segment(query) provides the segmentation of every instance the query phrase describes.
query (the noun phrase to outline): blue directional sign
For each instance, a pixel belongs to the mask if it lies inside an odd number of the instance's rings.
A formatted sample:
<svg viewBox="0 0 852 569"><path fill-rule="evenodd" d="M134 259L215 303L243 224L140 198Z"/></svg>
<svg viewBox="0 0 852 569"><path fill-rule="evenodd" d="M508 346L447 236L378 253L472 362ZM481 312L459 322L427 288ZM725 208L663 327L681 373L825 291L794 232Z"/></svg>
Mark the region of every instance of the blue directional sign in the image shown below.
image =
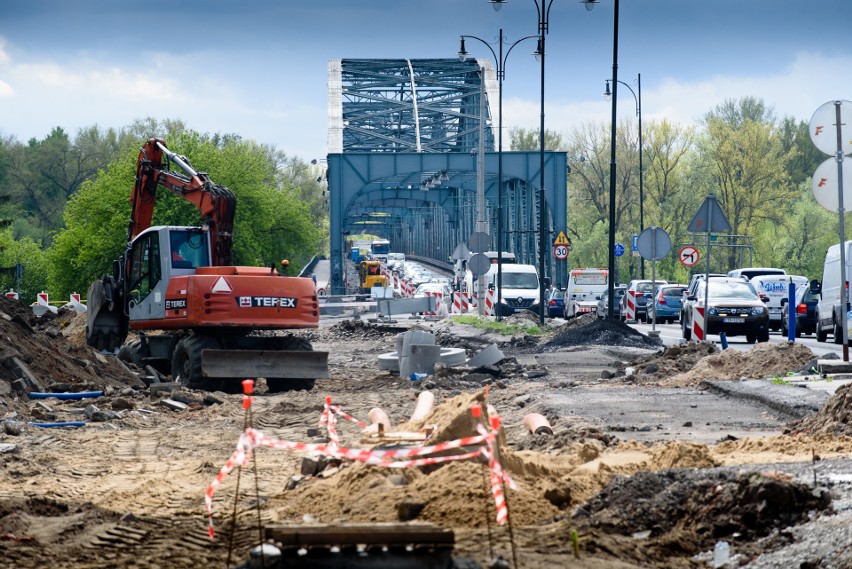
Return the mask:
<svg viewBox="0 0 852 569"><path fill-rule="evenodd" d="M623 256L625 249L623 245L619 243L616 243L614 247L614 255L617 257Z"/></svg>
<svg viewBox="0 0 852 569"><path fill-rule="evenodd" d="M638 244L637 246L638 236L633 234L632 239L632 251L637 253L638 249Z"/></svg>

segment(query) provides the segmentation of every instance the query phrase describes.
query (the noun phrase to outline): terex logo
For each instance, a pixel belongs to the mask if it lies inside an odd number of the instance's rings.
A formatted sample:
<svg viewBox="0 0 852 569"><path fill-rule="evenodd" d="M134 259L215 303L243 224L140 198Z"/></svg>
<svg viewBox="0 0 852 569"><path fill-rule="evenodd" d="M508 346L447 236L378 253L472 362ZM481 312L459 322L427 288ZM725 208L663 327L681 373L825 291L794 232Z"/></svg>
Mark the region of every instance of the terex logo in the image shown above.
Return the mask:
<svg viewBox="0 0 852 569"><path fill-rule="evenodd" d="M276 307L287 308L297 308L297 298L264 296L239 296L241 297L236 297L237 305L242 308L255 307L268 307L272 308Z"/></svg>

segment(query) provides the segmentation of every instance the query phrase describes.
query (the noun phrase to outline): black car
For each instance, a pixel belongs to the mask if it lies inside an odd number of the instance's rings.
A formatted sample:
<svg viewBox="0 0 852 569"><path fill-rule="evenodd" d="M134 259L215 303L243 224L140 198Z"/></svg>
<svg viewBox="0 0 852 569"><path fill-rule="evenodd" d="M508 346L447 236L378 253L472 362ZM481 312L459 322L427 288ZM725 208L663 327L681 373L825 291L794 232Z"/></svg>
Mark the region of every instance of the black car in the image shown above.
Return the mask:
<svg viewBox="0 0 852 569"><path fill-rule="evenodd" d="M687 296L683 305L685 309L681 325L683 339L692 340L693 321L698 308L703 308L706 297L707 305L703 328L706 335L724 333L728 336L745 335L747 343L764 342L769 341L769 325L768 310L765 305L766 299L761 299L752 285L741 278L710 278L709 283L709 294L704 293L707 283L703 280L699 282L695 293Z"/></svg>
<svg viewBox="0 0 852 569"><path fill-rule="evenodd" d="M626 286L618 286L614 288L614 295L615 299L613 307L613 316L619 319L621 311L621 300L626 291ZM608 305L608 294L603 294L597 305L596 312L598 319L603 319L607 317Z"/></svg>
<svg viewBox="0 0 852 569"><path fill-rule="evenodd" d="M819 300L819 292L814 292L808 287L801 287L796 289L795 304L795 336L799 337L803 334L812 334L816 332L817 314L817 304ZM781 299L782 307L782 313L781 332L784 337L788 336L789 310L790 308L786 298Z"/></svg>

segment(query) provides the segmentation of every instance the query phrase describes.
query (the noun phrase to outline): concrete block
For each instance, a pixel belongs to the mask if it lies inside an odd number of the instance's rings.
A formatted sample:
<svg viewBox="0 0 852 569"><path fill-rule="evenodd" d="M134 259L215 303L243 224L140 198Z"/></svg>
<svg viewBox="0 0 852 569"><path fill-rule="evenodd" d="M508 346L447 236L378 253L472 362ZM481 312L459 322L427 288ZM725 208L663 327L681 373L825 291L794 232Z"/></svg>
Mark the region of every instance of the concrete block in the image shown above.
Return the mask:
<svg viewBox="0 0 852 569"><path fill-rule="evenodd" d="M467 365L473 367L493 365L505 359L505 356L496 344L491 344L467 360Z"/></svg>
<svg viewBox="0 0 852 569"><path fill-rule="evenodd" d="M821 359L816 362L821 373L827 374L848 373L852 373L852 362L848 362L838 359Z"/></svg>

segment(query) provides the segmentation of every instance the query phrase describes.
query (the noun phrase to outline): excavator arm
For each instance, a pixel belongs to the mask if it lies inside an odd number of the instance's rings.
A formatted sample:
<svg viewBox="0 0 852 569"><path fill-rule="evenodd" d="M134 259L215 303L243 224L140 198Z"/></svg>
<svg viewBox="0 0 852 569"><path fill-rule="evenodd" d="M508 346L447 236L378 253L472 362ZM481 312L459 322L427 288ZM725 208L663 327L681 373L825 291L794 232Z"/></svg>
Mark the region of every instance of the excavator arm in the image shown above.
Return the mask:
<svg viewBox="0 0 852 569"><path fill-rule="evenodd" d="M128 287L133 240L151 226L158 187L163 187L195 205L202 220L202 225L209 233L212 246L211 266L231 266L233 253L233 223L236 205L235 196L228 188L214 184L206 173L196 171L186 158L170 151L162 139L152 138L143 145L138 156L136 177L131 196L131 217L128 229L126 250L122 258L116 261L113 275L107 275L92 283L87 295L88 312L87 321L87 343L100 350L114 351L125 342L129 328L128 301ZM175 172L170 169L171 164L178 166L183 172Z"/></svg>
<svg viewBox="0 0 852 569"><path fill-rule="evenodd" d="M162 139L151 138L141 149L138 157L136 178L131 198L131 219L128 231L128 247L134 238L151 226L158 187L163 187L195 205L210 235L213 246L211 265L216 266L228 266L232 264L233 242L233 223L236 205L235 196L228 188L214 184L206 173L196 171L185 157L169 151ZM184 173L173 172L169 169L169 163L177 165Z"/></svg>

